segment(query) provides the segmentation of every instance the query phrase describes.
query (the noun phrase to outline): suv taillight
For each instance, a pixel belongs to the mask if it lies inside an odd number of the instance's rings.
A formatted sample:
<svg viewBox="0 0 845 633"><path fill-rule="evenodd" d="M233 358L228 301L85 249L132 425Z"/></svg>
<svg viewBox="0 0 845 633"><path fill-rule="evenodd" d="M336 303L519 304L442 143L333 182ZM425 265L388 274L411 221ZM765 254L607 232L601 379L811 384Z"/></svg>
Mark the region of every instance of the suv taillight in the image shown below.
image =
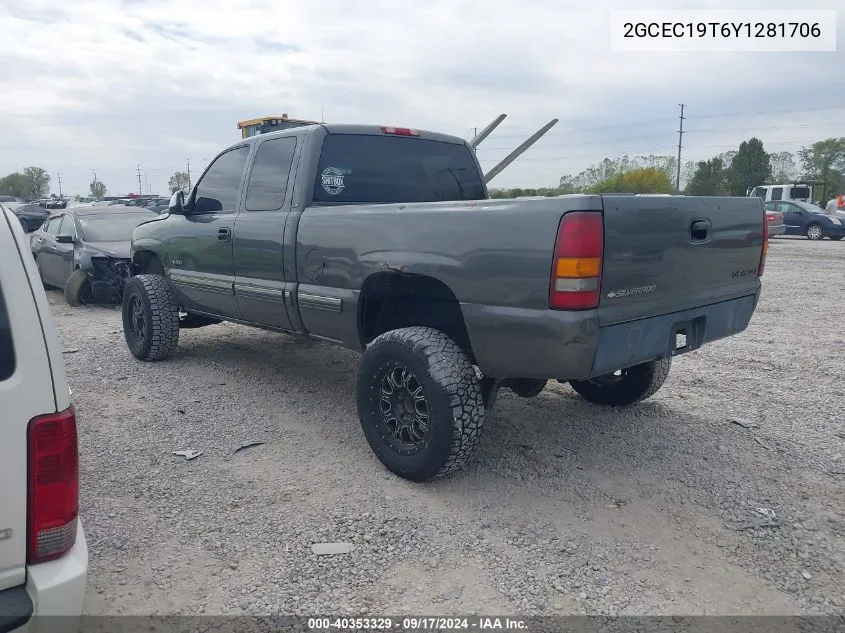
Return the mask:
<svg viewBox="0 0 845 633"><path fill-rule="evenodd" d="M763 224L762 243L762 247L760 259L757 272L757 276L758 278L762 276L764 272L768 248L769 233L767 216L764 213Z"/></svg>
<svg viewBox="0 0 845 633"><path fill-rule="evenodd" d="M603 218L600 212L575 211L566 213L561 219L557 234L549 294L549 308L559 310L583 310L596 308L599 302L603 249Z"/></svg>
<svg viewBox="0 0 845 633"><path fill-rule="evenodd" d="M59 558L72 548L76 541L78 510L79 479L77 434L75 409L72 404L68 409L59 413L36 417L30 421L27 433L28 467L28 485L27 564L35 564Z"/></svg>

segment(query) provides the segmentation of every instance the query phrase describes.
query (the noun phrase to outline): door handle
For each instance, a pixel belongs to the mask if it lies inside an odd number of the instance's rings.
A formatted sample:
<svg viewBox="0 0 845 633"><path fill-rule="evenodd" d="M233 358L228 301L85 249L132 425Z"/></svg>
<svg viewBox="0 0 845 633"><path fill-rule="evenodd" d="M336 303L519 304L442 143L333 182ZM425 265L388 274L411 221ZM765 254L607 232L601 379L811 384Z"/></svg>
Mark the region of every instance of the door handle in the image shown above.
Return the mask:
<svg viewBox="0 0 845 633"><path fill-rule="evenodd" d="M711 229L712 225L711 221L706 219L702 219L693 221L690 226L690 237L691 241L699 242L706 241L709 235L709 230Z"/></svg>
<svg viewBox="0 0 845 633"><path fill-rule="evenodd" d="M223 227L218 229L217 237L219 241L225 243L230 241L231 237L231 229L227 227Z"/></svg>

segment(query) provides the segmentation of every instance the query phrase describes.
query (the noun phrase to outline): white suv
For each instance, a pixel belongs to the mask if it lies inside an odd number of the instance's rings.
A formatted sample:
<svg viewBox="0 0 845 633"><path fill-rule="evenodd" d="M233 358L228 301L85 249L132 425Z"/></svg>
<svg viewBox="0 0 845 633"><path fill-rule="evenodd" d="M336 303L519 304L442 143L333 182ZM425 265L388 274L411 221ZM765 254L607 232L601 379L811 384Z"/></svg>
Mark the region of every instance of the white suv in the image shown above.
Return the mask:
<svg viewBox="0 0 845 633"><path fill-rule="evenodd" d="M34 617L48 615L77 616L71 620L61 619L65 626L78 626L86 588L88 561L87 543L78 514L79 475L76 420L53 319L26 237L17 218L0 203L0 632L30 633L55 624L55 620Z"/></svg>

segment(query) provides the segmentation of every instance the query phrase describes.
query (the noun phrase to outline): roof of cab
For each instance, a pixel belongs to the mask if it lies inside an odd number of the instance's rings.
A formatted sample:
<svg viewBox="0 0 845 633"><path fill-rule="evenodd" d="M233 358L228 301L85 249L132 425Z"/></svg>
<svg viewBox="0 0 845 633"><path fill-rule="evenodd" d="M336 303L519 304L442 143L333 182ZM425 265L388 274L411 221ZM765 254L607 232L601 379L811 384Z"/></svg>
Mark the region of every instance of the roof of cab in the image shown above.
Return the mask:
<svg viewBox="0 0 845 633"><path fill-rule="evenodd" d="M303 135L313 128L319 126L324 128L328 134L347 134L379 136L394 136L383 131L382 127L397 127L391 126L352 124L331 124L323 123L315 125L303 126L256 135L231 144L229 147L233 147L248 143L255 143L265 139L286 136L299 136ZM421 129L411 128L419 132L419 136L402 138L420 138L424 140L430 140L464 145L468 144L466 140L459 137Z"/></svg>

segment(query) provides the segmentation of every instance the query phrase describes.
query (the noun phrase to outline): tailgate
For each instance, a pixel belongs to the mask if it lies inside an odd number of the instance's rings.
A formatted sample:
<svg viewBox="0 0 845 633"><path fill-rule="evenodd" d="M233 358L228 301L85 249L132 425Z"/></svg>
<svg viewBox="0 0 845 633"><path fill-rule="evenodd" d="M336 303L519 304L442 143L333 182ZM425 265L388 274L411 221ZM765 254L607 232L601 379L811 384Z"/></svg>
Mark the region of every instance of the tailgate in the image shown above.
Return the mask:
<svg viewBox="0 0 845 633"><path fill-rule="evenodd" d="M608 195L603 197L605 236L599 317L601 326L665 314L756 293L759 286L757 271L762 253L764 212L760 198Z"/></svg>

